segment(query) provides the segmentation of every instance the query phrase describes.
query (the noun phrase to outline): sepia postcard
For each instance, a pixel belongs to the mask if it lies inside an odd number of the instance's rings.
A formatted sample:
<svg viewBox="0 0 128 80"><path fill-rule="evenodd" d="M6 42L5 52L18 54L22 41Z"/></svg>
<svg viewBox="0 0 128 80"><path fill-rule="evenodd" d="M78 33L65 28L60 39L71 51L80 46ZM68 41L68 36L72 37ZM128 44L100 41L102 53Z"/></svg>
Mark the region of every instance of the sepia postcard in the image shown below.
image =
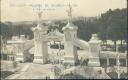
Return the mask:
<svg viewBox="0 0 128 80"><path fill-rule="evenodd" d="M1 42L0 50L1 78L2 80L9 79L29 79L27 80L35 79L128 79L128 65L127 42L127 0L1 0L0 23L0 44Z"/></svg>

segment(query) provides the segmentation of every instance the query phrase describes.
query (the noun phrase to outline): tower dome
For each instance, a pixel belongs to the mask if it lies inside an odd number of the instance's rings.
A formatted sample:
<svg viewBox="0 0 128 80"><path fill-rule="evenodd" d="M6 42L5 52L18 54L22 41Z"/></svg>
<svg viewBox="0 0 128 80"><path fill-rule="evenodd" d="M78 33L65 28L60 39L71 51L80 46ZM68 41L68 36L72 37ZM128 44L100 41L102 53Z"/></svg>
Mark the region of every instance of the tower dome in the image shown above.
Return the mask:
<svg viewBox="0 0 128 80"><path fill-rule="evenodd" d="M79 28L72 23L73 22L68 22L68 24L64 27L62 29L63 31L67 29L73 30L77 30Z"/></svg>

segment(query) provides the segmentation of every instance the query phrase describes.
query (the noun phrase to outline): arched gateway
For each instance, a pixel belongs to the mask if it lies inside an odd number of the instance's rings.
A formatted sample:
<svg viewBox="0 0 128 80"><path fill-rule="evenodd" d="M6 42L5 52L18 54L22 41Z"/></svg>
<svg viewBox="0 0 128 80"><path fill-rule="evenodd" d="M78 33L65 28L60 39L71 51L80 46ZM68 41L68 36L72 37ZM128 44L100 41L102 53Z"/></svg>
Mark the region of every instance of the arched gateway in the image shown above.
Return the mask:
<svg viewBox="0 0 128 80"><path fill-rule="evenodd" d="M61 40L64 40L64 48L65 54L63 63L66 64L74 65L78 63L78 60L77 47L79 47L87 51L89 55L90 54L92 55L89 58L89 64L87 65L92 66L100 66L99 59L100 42L98 39L96 34L92 35L91 41L87 42L78 38L77 37L77 33L78 27L73 24L72 21L72 16L71 11L72 13L72 8L69 4L69 11L67 11L69 16L68 23L65 27L62 28L64 29L62 29L64 33L65 34L61 35L60 34ZM34 43L35 48L34 57L34 61L32 62L36 63L40 63L44 64L48 62L48 47L47 42L52 39L55 39L55 37L52 38L47 34L48 26L45 26L41 24L41 13L38 14L39 18L37 27L33 28L32 29L33 33L34 31L34 38L29 45L25 45L30 48L26 48L27 50L31 48ZM20 57L21 60L23 60L23 58L24 57ZM23 56L23 52L22 55L20 52L20 56L21 55ZM28 44L30 42L29 40Z"/></svg>

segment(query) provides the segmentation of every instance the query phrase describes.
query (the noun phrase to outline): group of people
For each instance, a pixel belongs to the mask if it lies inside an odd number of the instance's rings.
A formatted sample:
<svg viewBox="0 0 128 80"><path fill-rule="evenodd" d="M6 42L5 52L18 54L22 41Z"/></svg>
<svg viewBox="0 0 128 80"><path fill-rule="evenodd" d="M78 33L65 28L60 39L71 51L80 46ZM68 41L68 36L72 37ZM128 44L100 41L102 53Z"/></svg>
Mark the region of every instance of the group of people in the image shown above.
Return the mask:
<svg viewBox="0 0 128 80"><path fill-rule="evenodd" d="M89 61L89 59L88 58L84 59L82 57L79 61L80 65L82 66L83 65L87 66Z"/></svg>

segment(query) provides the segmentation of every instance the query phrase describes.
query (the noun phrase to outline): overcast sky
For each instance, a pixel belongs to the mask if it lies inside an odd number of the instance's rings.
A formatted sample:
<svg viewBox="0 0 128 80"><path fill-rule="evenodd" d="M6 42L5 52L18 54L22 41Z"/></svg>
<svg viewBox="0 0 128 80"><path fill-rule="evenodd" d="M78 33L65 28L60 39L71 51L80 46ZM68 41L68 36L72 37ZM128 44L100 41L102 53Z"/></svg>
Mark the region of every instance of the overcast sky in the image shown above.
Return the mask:
<svg viewBox="0 0 128 80"><path fill-rule="evenodd" d="M71 5L74 6L73 9L73 17L82 16L87 17L91 17L98 16L102 13L104 13L111 8L112 10L118 8L126 8L126 4L127 4L126 0L6 0L1 0L1 20L4 21L27 21L36 20L37 18L37 13L35 9L37 9L37 7L33 7L29 5L33 4L34 5L41 4L42 6L41 8L43 11L42 18L43 19L56 19L67 18L67 15L66 10L69 8L66 6L62 6L63 5L65 5L69 3L69 1L70 1ZM45 5L48 4L48 6L46 7L43 6ZM60 4L61 6L59 6L58 8L57 4ZM51 9L49 10L43 10L44 9ZM57 5L53 7L52 5Z"/></svg>

